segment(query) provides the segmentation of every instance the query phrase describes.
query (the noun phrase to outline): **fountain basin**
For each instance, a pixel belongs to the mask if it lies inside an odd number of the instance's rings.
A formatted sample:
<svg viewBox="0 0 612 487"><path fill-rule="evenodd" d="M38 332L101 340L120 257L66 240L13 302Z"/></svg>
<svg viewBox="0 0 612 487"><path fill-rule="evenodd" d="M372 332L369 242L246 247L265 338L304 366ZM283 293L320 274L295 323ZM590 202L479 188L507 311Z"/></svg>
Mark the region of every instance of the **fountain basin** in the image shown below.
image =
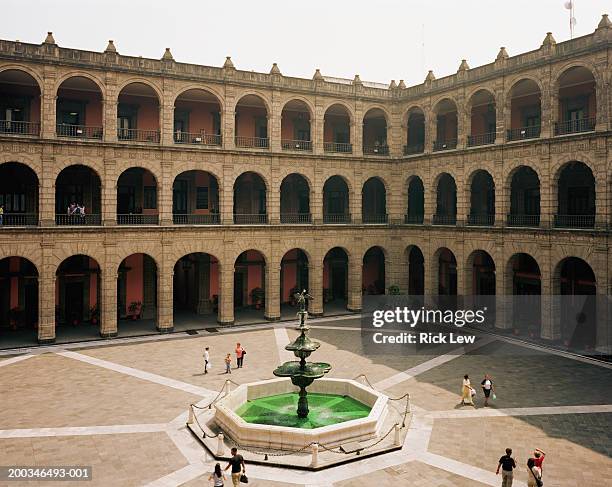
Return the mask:
<svg viewBox="0 0 612 487"><path fill-rule="evenodd" d="M260 424L245 420L241 415L248 417L249 405L272 397L286 396L288 402L290 397L297 395L299 388L293 385L290 379L281 378L244 384L229 393L222 399L218 401L215 407L214 421L222 431L240 445L258 448L297 450L313 442L330 447L357 441L369 440L379 435L388 411L388 397L353 380L325 378L318 379L308 388L309 398L313 397L315 404L320 395L331 396L338 398L346 397L347 406L360 409L364 416L356 419L347 419L345 415L338 415L334 418L333 411L328 411L330 415L322 422L315 422L316 417L306 418L302 421L313 421L307 426L299 423L293 406L287 408L287 415L281 413L279 423L290 416L294 419L293 425L273 424Z"/></svg>

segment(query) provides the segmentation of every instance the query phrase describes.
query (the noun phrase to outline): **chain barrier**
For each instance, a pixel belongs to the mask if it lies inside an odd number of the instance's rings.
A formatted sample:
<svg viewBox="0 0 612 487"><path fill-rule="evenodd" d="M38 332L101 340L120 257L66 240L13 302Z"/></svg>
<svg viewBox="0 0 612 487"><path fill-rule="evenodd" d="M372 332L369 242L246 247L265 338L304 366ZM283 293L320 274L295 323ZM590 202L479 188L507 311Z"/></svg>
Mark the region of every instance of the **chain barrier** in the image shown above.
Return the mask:
<svg viewBox="0 0 612 487"><path fill-rule="evenodd" d="M405 421L407 416L410 412L410 393L406 393L401 396L397 397L391 397L387 396L389 401L400 401L406 398L406 403L403 415L401 427L404 428L405 426ZM360 374L353 379L354 380L363 379L369 387L378 392L384 394L384 392L380 391L372 385L368 378L365 374Z"/></svg>

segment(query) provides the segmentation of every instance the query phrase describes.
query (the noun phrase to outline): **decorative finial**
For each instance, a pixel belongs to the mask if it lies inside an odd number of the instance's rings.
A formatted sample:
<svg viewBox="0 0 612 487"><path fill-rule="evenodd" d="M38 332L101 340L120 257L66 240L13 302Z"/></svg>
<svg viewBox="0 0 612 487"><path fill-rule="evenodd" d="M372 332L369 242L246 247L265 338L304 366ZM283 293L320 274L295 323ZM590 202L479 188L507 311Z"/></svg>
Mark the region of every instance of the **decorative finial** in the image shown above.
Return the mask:
<svg viewBox="0 0 612 487"><path fill-rule="evenodd" d="M507 52L505 47L501 46L500 49L496 58L496 60L499 60L508 59L509 56Z"/></svg>
<svg viewBox="0 0 612 487"><path fill-rule="evenodd" d="M270 73L271 74L272 74L283 75L278 67L277 63L273 63Z"/></svg>
<svg viewBox="0 0 612 487"><path fill-rule="evenodd" d="M230 69L235 69L235 67L232 61L230 56L226 56L226 59L224 63L223 68Z"/></svg>
<svg viewBox="0 0 612 487"><path fill-rule="evenodd" d="M398 87L401 89L405 89L406 87L406 85L403 79L399 81L399 83Z"/></svg>
<svg viewBox="0 0 612 487"><path fill-rule="evenodd" d="M162 60L171 61L175 60L174 59L171 53L170 48L166 48L164 53L162 57Z"/></svg>
<svg viewBox="0 0 612 487"><path fill-rule="evenodd" d="M460 64L459 69L458 67L458 72L464 72L468 70L469 70L469 66L466 60L464 59L463 59Z"/></svg>
<svg viewBox="0 0 612 487"><path fill-rule="evenodd" d="M357 73L354 78L353 83L355 85L362 85L362 82L359 75Z"/></svg>
<svg viewBox="0 0 612 487"><path fill-rule="evenodd" d="M542 44L542 48L543 47L553 46L556 45L556 42L551 32L547 32L546 36Z"/></svg>
<svg viewBox="0 0 612 487"><path fill-rule="evenodd" d="M425 79L425 82L431 82L436 79L434 74L432 70L429 70L427 75Z"/></svg>
<svg viewBox="0 0 612 487"><path fill-rule="evenodd" d="M117 51L113 40L109 40L108 43L108 44L104 52L107 53L116 53Z"/></svg>
<svg viewBox="0 0 612 487"><path fill-rule="evenodd" d="M55 45L56 43L56 42L53 36L52 32L48 32L46 37L44 41L44 44L50 44Z"/></svg>
<svg viewBox="0 0 612 487"><path fill-rule="evenodd" d="M318 81L323 81L324 79L320 71L321 70L317 68L313 76L313 80Z"/></svg>
<svg viewBox="0 0 612 487"><path fill-rule="evenodd" d="M391 82L389 86L389 89L393 89L397 88L397 84L396 86L395 80L391 80Z"/></svg>
<svg viewBox="0 0 612 487"><path fill-rule="evenodd" d="M612 28L612 20L611 22L607 14L603 14L601 19L597 27L597 29L610 28Z"/></svg>

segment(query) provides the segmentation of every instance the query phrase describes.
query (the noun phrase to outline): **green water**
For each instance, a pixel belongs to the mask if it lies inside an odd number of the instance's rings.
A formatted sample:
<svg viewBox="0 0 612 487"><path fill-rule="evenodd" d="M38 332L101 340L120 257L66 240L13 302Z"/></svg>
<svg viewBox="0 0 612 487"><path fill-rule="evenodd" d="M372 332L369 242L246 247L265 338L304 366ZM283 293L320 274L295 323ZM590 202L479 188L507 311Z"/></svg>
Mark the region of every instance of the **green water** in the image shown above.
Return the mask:
<svg viewBox="0 0 612 487"><path fill-rule="evenodd" d="M330 394L308 393L309 414L307 418L298 418L297 413L298 393L287 393L285 394L264 397L248 401L237 409L236 413L247 422L251 423L292 427L306 429L311 429L365 417L370 413L370 407L348 396Z"/></svg>

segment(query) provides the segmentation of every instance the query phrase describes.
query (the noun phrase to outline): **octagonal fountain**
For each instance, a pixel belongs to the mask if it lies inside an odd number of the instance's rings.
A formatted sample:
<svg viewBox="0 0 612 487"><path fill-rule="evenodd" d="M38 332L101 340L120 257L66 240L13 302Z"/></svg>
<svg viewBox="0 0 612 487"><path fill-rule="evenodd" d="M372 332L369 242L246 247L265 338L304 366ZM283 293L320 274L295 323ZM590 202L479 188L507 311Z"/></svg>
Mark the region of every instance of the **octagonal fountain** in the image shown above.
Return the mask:
<svg viewBox="0 0 612 487"><path fill-rule="evenodd" d="M320 347L319 343L311 340L308 335L306 300L309 296L304 291L297 296L300 308L297 315L299 320L298 337L284 348L300 359L281 364L272 372L279 378L243 384L232 390L225 390L220 399L214 403L214 412L203 413L193 421L195 411L191 409L188 424L193 431L217 458L224 458L221 451L226 451L222 444L235 445L247 452L257 449L261 453L277 451L297 453L292 460L284 456L280 464L299 467L303 462L298 453L310 450L311 445L321 445L327 450L334 448L346 453L359 452L367 448L366 442L380 444L378 452L401 448L399 424L405 425L405 413L402 419L397 411L389 407L389 397L354 380L328 378L324 376L331 370L331 365L323 362L308 362L307 358ZM329 465L341 463L341 459L337 455L329 461ZM314 459L308 466L312 469L316 463ZM395 428L395 435L388 434Z"/></svg>

